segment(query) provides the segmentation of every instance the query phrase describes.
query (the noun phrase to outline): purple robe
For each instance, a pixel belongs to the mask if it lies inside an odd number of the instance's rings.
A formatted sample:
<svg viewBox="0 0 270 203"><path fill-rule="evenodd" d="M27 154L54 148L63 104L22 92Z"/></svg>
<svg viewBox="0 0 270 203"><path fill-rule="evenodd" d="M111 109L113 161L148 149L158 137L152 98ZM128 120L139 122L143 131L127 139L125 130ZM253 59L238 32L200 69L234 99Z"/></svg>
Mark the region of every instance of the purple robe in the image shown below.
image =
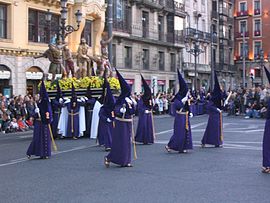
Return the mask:
<svg viewBox="0 0 270 203"><path fill-rule="evenodd" d="M263 140L263 167L270 167L270 120L269 118L266 120L264 133Z"/></svg>
<svg viewBox="0 0 270 203"><path fill-rule="evenodd" d="M49 128L48 125L50 124L42 124L41 120L40 119L36 119L34 125L33 138L31 143L28 149L26 154L29 156L33 155L43 157L50 157L51 155L51 141Z"/></svg>
<svg viewBox="0 0 270 203"><path fill-rule="evenodd" d="M53 99L55 100L52 100L51 104L52 104L53 120L52 125L51 123L52 129L53 137L56 138L58 134L58 124L61 111L62 104L58 103L60 102L56 100L58 99Z"/></svg>
<svg viewBox="0 0 270 203"><path fill-rule="evenodd" d="M79 137L80 135L80 131L79 124L80 126L79 120L79 118L80 104L81 106L80 102L77 102L77 106L76 104L75 108L72 108L72 102L70 102L68 103L67 104L68 118L67 133L66 137Z"/></svg>
<svg viewBox="0 0 270 203"><path fill-rule="evenodd" d="M208 144L218 146L223 144L223 131L222 133L223 128L221 119L222 114L218 111L216 106L210 101L207 105L207 111L209 115L208 123L203 137L202 141L201 141L203 145Z"/></svg>
<svg viewBox="0 0 270 203"><path fill-rule="evenodd" d="M192 138L191 130L190 125L189 117L187 116L185 111L181 112L179 110L183 108L184 108L184 104L180 101L178 100L176 100L174 101L175 109L179 109L178 110L175 115L174 126L174 132L167 146L171 149L176 151L183 152L184 150L193 149ZM186 119L188 119L188 131L186 128Z"/></svg>
<svg viewBox="0 0 270 203"><path fill-rule="evenodd" d="M95 99L91 98L86 101L85 110L86 123L86 127L85 136L90 137L91 129L92 118L94 105L95 103Z"/></svg>
<svg viewBox="0 0 270 203"><path fill-rule="evenodd" d="M115 110L116 116L115 124L115 128L113 128L113 132L112 147L110 152L107 157L107 161L117 164L121 166L126 166L131 163L131 139L133 131L132 127L133 127L132 115L136 112L135 111L133 104L130 109L126 103L127 108L125 115L123 115L120 111L121 105L116 106Z"/></svg>
<svg viewBox="0 0 270 203"><path fill-rule="evenodd" d="M136 142L139 142L145 144L150 144L154 143L154 136L152 114L151 109L147 108L141 99L138 103L138 107L139 117L137 129L135 139ZM144 111L148 110L149 112L147 113Z"/></svg>
<svg viewBox="0 0 270 203"><path fill-rule="evenodd" d="M106 107L102 106L99 113L99 116L98 133L97 137L99 145L104 145L106 149L107 148L111 148L112 144L112 136L113 122L114 122L110 112L105 109ZM112 122L108 122L107 119L109 118Z"/></svg>

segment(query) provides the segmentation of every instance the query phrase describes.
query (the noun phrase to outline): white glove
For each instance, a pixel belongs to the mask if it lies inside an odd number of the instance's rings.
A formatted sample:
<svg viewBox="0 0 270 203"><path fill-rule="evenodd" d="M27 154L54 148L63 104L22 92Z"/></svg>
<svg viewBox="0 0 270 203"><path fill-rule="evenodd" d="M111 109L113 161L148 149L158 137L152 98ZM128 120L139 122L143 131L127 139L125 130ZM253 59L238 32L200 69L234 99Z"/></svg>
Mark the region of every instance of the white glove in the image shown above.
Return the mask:
<svg viewBox="0 0 270 203"><path fill-rule="evenodd" d="M229 103L227 102L229 101L225 100L224 105L225 106Z"/></svg>
<svg viewBox="0 0 270 203"><path fill-rule="evenodd" d="M218 107L217 109L220 114L221 112L221 111Z"/></svg>
<svg viewBox="0 0 270 203"><path fill-rule="evenodd" d="M146 112L148 115L149 111L150 110L145 110L145 114Z"/></svg>
<svg viewBox="0 0 270 203"><path fill-rule="evenodd" d="M126 97L125 100L127 103L132 104L132 100L130 98Z"/></svg>
<svg viewBox="0 0 270 203"><path fill-rule="evenodd" d="M39 113L40 112L39 108L35 108L35 113Z"/></svg>
<svg viewBox="0 0 270 203"><path fill-rule="evenodd" d="M88 101L88 98L86 97L84 97L85 101Z"/></svg>
<svg viewBox="0 0 270 203"><path fill-rule="evenodd" d="M83 102L85 102L84 96L83 98L82 96L80 100Z"/></svg>
<svg viewBox="0 0 270 203"><path fill-rule="evenodd" d="M187 95L186 97L185 97L181 100L184 105L188 99Z"/></svg>
<svg viewBox="0 0 270 203"><path fill-rule="evenodd" d="M63 99L61 97L59 100L59 103L63 103Z"/></svg>
<svg viewBox="0 0 270 203"><path fill-rule="evenodd" d="M121 113L125 113L126 112L126 108L123 108L123 106L120 110Z"/></svg>
<svg viewBox="0 0 270 203"><path fill-rule="evenodd" d="M110 118L107 118L107 122L110 122L108 123L112 122Z"/></svg>
<svg viewBox="0 0 270 203"><path fill-rule="evenodd" d="M193 113L190 113L190 118L194 117L193 116Z"/></svg>

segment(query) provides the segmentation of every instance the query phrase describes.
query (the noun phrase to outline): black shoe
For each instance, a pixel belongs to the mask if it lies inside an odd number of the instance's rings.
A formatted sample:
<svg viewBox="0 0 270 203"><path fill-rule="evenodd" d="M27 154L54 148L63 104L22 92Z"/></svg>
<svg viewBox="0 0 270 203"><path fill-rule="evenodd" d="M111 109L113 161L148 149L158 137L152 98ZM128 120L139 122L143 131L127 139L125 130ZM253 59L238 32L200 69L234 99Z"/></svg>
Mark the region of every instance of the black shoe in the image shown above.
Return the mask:
<svg viewBox="0 0 270 203"><path fill-rule="evenodd" d="M106 168L109 168L110 164L110 161L106 158L108 157L104 157L104 166L105 164Z"/></svg>

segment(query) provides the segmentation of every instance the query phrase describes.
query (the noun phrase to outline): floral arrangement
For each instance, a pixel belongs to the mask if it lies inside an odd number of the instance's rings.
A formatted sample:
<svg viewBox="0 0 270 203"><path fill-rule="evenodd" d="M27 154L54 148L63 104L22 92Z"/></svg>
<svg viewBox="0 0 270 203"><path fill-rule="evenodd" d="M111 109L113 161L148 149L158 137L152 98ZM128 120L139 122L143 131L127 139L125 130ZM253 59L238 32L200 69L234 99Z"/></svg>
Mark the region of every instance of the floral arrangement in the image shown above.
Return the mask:
<svg viewBox="0 0 270 203"><path fill-rule="evenodd" d="M93 76L89 77L85 77L80 79L74 78L68 78L60 79L59 82L60 88L63 90L70 90L72 87L72 82L76 90L77 89L85 89L90 85L91 88L102 88L104 81L103 77ZM119 90L120 88L120 84L117 78L112 77L107 79L110 85L111 89L114 89ZM45 86L47 90L56 90L57 87L56 82L46 81L45 82Z"/></svg>

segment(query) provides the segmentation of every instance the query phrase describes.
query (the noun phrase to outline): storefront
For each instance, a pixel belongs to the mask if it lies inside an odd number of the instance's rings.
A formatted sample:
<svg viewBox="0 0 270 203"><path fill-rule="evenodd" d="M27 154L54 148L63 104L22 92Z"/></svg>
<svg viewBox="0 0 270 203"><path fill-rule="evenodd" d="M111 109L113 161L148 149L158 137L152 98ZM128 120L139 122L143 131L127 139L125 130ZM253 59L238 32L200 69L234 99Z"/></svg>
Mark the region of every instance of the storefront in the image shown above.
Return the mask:
<svg viewBox="0 0 270 203"><path fill-rule="evenodd" d="M27 88L27 95L32 95L32 96L38 93L38 85L42 79L43 77L43 71L38 67L32 66L34 67L30 67L26 72Z"/></svg>
<svg viewBox="0 0 270 203"><path fill-rule="evenodd" d="M158 91L161 92L165 92L166 91L165 87L166 81L164 80L158 80L157 84L158 82Z"/></svg>
<svg viewBox="0 0 270 203"><path fill-rule="evenodd" d="M10 69L7 66L0 64L0 93L4 95L5 96L11 97L12 95L12 86L10 85L11 73Z"/></svg>

